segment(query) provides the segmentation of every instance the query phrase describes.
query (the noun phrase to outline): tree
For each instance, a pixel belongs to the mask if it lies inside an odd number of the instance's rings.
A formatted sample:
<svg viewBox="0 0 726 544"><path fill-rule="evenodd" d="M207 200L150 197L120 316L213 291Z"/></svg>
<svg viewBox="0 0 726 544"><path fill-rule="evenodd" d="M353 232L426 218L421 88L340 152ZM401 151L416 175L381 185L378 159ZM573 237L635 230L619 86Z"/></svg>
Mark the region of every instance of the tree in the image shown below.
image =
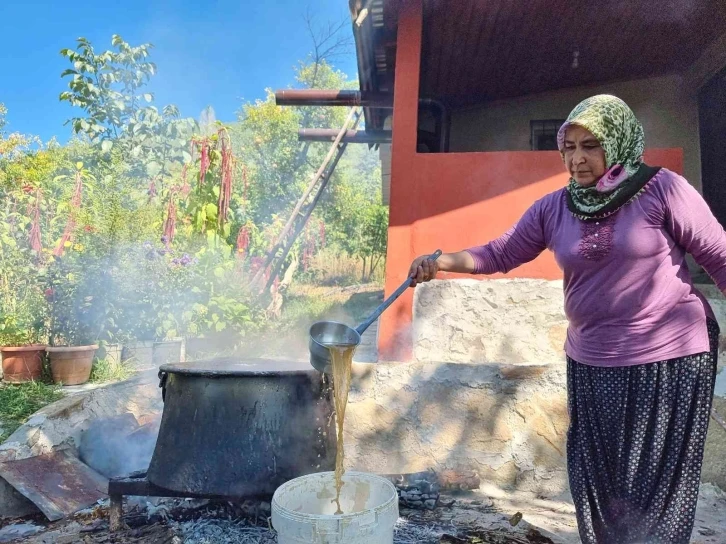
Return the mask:
<svg viewBox="0 0 726 544"><path fill-rule="evenodd" d="M112 38L113 49L97 54L87 38L79 38L75 49L64 49L60 51L74 66L62 72L61 77L70 77L68 84L69 90L60 94L60 99L82 110L85 115L74 117L68 120L76 134L85 134L107 154L116 146L116 157L127 167L127 175L135 179L149 179L149 187L157 182L163 191L167 178L174 172L174 166L191 163L190 141L197 127L193 119L182 119L175 105L166 105L160 112L152 103L155 97L144 89L156 72L156 65L148 59L152 44L132 46L115 34Z"/></svg>
<svg viewBox="0 0 726 544"><path fill-rule="evenodd" d="M18 133L6 134L5 129L7 122L6 116L7 114L7 107L2 103L0 103L0 158L7 157L14 157L19 155L26 150L31 143L37 142L38 140Z"/></svg>
<svg viewBox="0 0 726 544"><path fill-rule="evenodd" d="M340 247L350 256L360 258L363 263L362 281L368 281L384 257L387 243L388 209L382 205L381 176L377 153L362 146L351 146L339 169L339 176L326 201L322 212L328 225L329 239Z"/></svg>

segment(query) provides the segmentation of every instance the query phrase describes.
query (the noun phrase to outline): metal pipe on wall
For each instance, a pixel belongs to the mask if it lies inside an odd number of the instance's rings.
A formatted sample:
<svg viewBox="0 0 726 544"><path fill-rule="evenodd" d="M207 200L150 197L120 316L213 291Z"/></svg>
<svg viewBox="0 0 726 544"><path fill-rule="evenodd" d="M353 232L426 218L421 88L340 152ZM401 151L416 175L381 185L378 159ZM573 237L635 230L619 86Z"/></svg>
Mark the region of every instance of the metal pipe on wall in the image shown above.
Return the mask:
<svg viewBox="0 0 726 544"><path fill-rule="evenodd" d="M276 104L282 106L345 106L387 109L393 109L393 94L367 91L340 90L296 89L279 90L275 94ZM433 110L436 120L435 137L438 143L437 152L448 152L449 148L451 117L448 107L440 100L429 98L420 98L419 107ZM331 141L328 134L318 134L313 138L322 138L317 140L299 133L300 140ZM376 140L372 142L357 140L358 136L353 136L350 143L382 143ZM315 129L302 129L306 130L317 130Z"/></svg>
<svg viewBox="0 0 726 544"><path fill-rule="evenodd" d="M275 92L276 104L282 106L360 106L393 109L393 98L391 94L387 93L347 90L288 89Z"/></svg>
<svg viewBox="0 0 726 544"><path fill-rule="evenodd" d="M392 131L386 131L348 130L343 136L342 142L349 143L375 144L386 143L390 143L392 138ZM314 128L310 129L298 129L298 141L333 142L338 134L339 130L333 129L327 129Z"/></svg>

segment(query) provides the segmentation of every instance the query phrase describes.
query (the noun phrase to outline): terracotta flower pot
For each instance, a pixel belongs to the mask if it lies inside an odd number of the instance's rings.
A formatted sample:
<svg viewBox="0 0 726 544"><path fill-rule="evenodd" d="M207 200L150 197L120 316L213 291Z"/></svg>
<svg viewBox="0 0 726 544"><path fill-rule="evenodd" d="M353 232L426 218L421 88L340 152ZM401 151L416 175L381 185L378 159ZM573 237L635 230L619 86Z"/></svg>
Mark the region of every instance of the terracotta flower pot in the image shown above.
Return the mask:
<svg viewBox="0 0 726 544"><path fill-rule="evenodd" d="M0 349L2 360L3 381L10 383L23 383L35 380L40 379L42 374L42 364L43 354L46 349L46 345L27 345L29 346L9 347L4 347Z"/></svg>
<svg viewBox="0 0 726 544"><path fill-rule="evenodd" d="M59 347L49 347L45 349L49 352L51 370L54 382L64 385L78 385L87 382L90 377L94 355L98 348L97 344L87 346Z"/></svg>

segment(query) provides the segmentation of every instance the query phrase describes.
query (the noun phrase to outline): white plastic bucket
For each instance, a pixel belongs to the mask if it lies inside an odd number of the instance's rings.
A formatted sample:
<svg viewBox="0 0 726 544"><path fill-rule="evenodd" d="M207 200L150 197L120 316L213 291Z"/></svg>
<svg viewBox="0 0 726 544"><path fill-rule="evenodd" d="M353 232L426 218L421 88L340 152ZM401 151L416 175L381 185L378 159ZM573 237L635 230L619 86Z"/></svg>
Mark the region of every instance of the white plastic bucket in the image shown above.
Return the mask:
<svg viewBox="0 0 726 544"><path fill-rule="evenodd" d="M280 486L274 494L272 501L272 524L278 534L278 544L392 544L394 527L399 515L396 489L391 482L379 476L357 472L346 472L343 477L343 484L340 497L342 515L335 515L337 508L335 501L336 492L334 472L322 472L296 478Z"/></svg>

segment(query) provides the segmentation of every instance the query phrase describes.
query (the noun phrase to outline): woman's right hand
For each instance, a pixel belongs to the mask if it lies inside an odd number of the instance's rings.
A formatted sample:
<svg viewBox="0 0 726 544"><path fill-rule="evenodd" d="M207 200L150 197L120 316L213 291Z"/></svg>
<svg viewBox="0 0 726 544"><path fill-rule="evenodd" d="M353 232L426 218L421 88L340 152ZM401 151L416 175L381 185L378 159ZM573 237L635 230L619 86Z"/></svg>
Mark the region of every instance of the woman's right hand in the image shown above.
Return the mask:
<svg viewBox="0 0 726 544"><path fill-rule="evenodd" d="M438 261L434 261L430 259L430 255L425 255L415 258L411 265L409 273L409 277L412 278L412 286L433 280L436 276L439 270Z"/></svg>

